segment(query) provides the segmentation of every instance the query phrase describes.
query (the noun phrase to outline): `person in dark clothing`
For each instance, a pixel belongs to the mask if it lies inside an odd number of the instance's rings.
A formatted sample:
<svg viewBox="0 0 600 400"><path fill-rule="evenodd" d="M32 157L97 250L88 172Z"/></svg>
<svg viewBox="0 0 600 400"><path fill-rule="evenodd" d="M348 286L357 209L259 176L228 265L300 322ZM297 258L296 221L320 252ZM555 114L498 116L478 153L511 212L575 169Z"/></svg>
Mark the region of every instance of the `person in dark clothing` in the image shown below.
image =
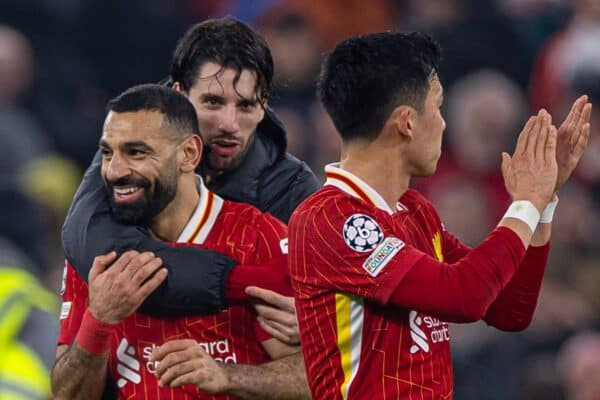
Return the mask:
<svg viewBox="0 0 600 400"><path fill-rule="evenodd" d="M171 69L171 86L186 96L196 109L205 150L200 172L208 188L225 199L249 203L285 222L299 203L319 188L319 182L307 165L286 153L286 138L282 125L268 108L267 99L273 75L272 57L264 40L242 22L229 18L204 21L194 26L181 38L174 52ZM169 269L176 268L177 274L169 274L167 279L143 304L141 310L151 315L177 315L215 312L225 307L232 296L244 296L244 270L228 257L212 252L195 248L173 248L163 243L151 240L142 228L118 223L112 218L110 205L99 172L102 157L98 153L85 174L63 226L62 241L67 260L79 268L77 272L86 280L95 256L114 250L120 253L130 249L154 252ZM268 333L291 344L299 343L292 299L252 287L249 292L283 309L278 316L272 315L277 309L262 305L256 307L259 314L266 311L259 320ZM303 363L299 357L291 356L260 366L252 366L257 372L244 371L245 376L260 376L272 371L294 369L303 377ZM306 382L303 378L289 384L298 388L295 398L308 397Z"/></svg>

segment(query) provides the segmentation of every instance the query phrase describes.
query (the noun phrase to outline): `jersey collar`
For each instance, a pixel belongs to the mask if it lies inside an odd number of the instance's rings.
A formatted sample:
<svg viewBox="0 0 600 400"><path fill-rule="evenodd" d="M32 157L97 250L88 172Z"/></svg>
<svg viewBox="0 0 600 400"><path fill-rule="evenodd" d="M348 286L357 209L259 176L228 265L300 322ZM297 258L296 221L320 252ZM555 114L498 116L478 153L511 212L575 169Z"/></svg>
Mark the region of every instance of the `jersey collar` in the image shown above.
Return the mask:
<svg viewBox="0 0 600 400"><path fill-rule="evenodd" d="M206 188L201 177L197 176L197 185L200 196L200 200L195 210L183 231L177 240L179 242L199 244L203 243L214 225L223 205L223 199Z"/></svg>
<svg viewBox="0 0 600 400"><path fill-rule="evenodd" d="M339 189L376 207L387 212L389 215L394 213L379 193L376 192L372 187L355 175L339 167L339 163L333 163L325 166L326 178L325 186L334 186Z"/></svg>

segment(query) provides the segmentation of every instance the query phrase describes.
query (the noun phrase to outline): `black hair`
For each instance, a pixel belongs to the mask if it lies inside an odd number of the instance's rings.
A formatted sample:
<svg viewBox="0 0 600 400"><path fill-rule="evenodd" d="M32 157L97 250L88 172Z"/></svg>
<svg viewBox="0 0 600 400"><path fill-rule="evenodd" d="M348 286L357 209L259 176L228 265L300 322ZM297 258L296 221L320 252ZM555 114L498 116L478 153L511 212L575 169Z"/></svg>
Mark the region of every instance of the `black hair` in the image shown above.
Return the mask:
<svg viewBox="0 0 600 400"><path fill-rule="evenodd" d="M119 113L141 111L139 110L154 111L158 111L164 115L163 126L170 126L180 135L199 134L199 127L195 109L185 96L170 88L156 84L144 84L129 88L119 95L108 102L107 107L107 112L111 111Z"/></svg>
<svg viewBox="0 0 600 400"><path fill-rule="evenodd" d="M441 53L439 45L428 35L419 33L406 33L384 32L350 38L338 44L323 62L318 83L318 94L333 122L344 141L360 137L372 140L377 137L393 109L401 105L409 105L421 112L430 86L430 78L437 72Z"/></svg>
<svg viewBox="0 0 600 400"><path fill-rule="evenodd" d="M225 68L232 68L237 71L234 81L234 87L236 86L243 69L248 69L255 72L257 76L255 91L258 100L261 104L265 104L271 88L274 71L272 55L264 39L243 22L227 17L228 18L206 20L191 27L178 42L172 57L170 72L172 80L179 83L184 91L188 92L196 82L200 66L204 63L210 61L214 62Z"/></svg>

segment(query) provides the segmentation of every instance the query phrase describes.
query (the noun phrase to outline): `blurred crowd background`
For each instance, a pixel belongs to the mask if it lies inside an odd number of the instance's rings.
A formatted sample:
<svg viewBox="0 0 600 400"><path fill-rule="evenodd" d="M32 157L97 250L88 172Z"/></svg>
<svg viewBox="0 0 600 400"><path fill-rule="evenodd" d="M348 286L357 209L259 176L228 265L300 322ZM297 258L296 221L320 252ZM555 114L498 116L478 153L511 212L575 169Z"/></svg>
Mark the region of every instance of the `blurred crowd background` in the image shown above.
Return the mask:
<svg viewBox="0 0 600 400"><path fill-rule="evenodd" d="M338 160L339 143L332 124L316 99L314 84L323 54L348 35L385 30L417 30L429 32L441 43L445 54L440 74L445 90L444 115L448 123L444 144L446 150L435 177L414 182L436 205L448 229L468 244L477 244L500 218L508 202L500 171L501 151L510 151L527 116L545 106L559 125L575 97L586 92L594 103L591 140L585 156L568 186L560 194L560 202L553 226L552 252L539 303L531 326L525 332L505 334L478 324L452 327L456 390L455 399L600 400L600 0L127 0L0 0L0 267L17 266L28 270L58 295L63 262L59 239L60 227L82 173L97 148L106 101L133 84L158 81L166 76L172 48L188 26L205 18L230 15L248 22L266 38L275 59L276 88L270 103L287 127L290 152L309 163L320 177L324 164ZM48 327L48 335L54 334L56 327Z"/></svg>

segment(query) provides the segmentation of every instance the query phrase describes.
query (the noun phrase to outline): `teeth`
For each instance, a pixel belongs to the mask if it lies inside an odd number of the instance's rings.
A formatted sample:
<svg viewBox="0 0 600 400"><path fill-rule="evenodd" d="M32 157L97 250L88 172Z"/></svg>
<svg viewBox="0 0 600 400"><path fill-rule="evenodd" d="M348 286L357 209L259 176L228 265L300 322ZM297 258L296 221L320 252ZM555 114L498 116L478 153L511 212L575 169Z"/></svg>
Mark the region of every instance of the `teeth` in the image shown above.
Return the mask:
<svg viewBox="0 0 600 400"><path fill-rule="evenodd" d="M114 190L116 193L120 195L124 195L132 193L138 190L138 187L131 187L129 188L114 188Z"/></svg>

